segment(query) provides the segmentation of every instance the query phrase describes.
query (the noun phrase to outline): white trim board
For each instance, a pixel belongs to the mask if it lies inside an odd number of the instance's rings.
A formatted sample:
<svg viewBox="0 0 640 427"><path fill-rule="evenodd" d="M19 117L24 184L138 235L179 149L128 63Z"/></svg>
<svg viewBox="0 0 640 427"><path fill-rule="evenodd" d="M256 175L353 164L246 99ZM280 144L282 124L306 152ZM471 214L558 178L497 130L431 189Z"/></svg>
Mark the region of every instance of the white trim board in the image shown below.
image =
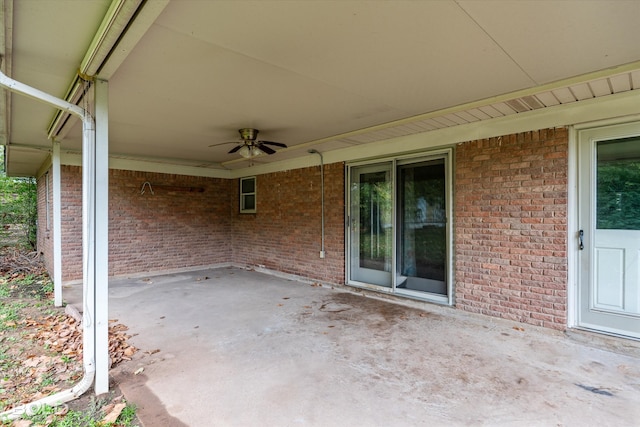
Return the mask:
<svg viewBox="0 0 640 427"><path fill-rule="evenodd" d="M324 152L325 164L354 161L421 151L469 141L519 133L529 131L574 125L583 127L585 123L600 121L621 120L627 116L640 115L640 90L626 92L569 104L560 105L518 114L405 136ZM109 168L114 169L230 179L285 171L319 165L315 156L303 156L293 159L241 168L232 170L216 168L212 165L202 166L194 166L169 163L171 159L138 159L122 158L117 155L110 155ZM81 166L81 156L78 152L61 152L62 165ZM42 166L41 171L47 169Z"/></svg>

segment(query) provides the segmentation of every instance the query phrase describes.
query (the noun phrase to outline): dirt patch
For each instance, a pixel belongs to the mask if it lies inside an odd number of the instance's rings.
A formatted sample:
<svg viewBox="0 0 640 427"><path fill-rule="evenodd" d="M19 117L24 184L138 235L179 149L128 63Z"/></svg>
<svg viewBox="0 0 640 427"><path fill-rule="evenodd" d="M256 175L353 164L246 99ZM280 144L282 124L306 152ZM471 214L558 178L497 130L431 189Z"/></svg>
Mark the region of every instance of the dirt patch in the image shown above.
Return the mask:
<svg viewBox="0 0 640 427"><path fill-rule="evenodd" d="M113 374L114 387L123 392L129 400L136 402L137 412L138 418L145 420L145 424L149 426L180 427L188 426L178 419L170 415L165 407L156 395L152 393L146 385L147 379L146 375L142 374L137 375L124 369Z"/></svg>
<svg viewBox="0 0 640 427"><path fill-rule="evenodd" d="M382 322L373 322L391 326L409 319L418 317L431 319L435 320L440 318L440 315L414 308L352 293L344 292L332 294L328 299L323 301L318 308L320 312L327 313L333 320L354 321L359 321L367 319L377 318Z"/></svg>

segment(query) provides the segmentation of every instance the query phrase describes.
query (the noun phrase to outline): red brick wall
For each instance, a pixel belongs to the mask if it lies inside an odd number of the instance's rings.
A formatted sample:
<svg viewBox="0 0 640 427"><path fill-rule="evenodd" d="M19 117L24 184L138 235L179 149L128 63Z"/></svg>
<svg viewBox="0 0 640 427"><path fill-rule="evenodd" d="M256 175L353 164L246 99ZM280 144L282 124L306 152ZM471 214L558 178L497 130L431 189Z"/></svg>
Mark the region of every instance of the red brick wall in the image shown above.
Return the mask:
<svg viewBox="0 0 640 427"><path fill-rule="evenodd" d="M82 183L81 168L72 166L61 166L61 223L62 245L62 281L78 279L82 278Z"/></svg>
<svg viewBox="0 0 640 427"><path fill-rule="evenodd" d="M231 249L229 199L232 184L229 180L178 175L112 170L109 178L110 216L109 238L110 244L110 274L117 275L127 273L170 269L230 262ZM144 194L140 195L143 182L151 182L154 194L147 187ZM205 191L185 191L189 189Z"/></svg>
<svg viewBox="0 0 640 427"><path fill-rule="evenodd" d="M109 258L110 275L114 275L231 262L230 211L230 202L232 182L228 180L177 175L116 170L110 170L109 175ZM81 168L65 166L62 172L63 281L82 278L82 245ZM148 181L152 184L154 195L147 186L144 195L140 194L143 183ZM205 190L202 192L187 192L189 188Z"/></svg>
<svg viewBox="0 0 640 427"><path fill-rule="evenodd" d="M263 266L267 268L332 283L344 283L344 163L325 165L325 243L326 259L319 258L321 247L321 192L320 167L305 168L257 176L257 212L253 214L239 214L239 183L236 179L233 184L233 209L234 262L251 266Z"/></svg>
<svg viewBox="0 0 640 427"><path fill-rule="evenodd" d="M37 213L37 249L43 256L43 260L47 269L53 273L53 184L51 169L37 180L37 204L38 208ZM47 173L49 176L49 209L47 209L47 191L46 187L47 181ZM46 227L49 223L50 227ZM47 212L49 217L47 219Z"/></svg>
<svg viewBox="0 0 640 427"><path fill-rule="evenodd" d="M321 246L321 210L320 167L311 167L257 176L257 214L239 214L239 180L229 180L110 170L110 274L122 274L230 262L266 268L332 283L344 283L345 255L344 220L344 163L325 165L325 260L318 257ZM460 309L558 329L566 328L567 257L566 252L568 135L566 129L551 129L461 143L456 150L454 173L454 247L455 303ZM81 278L81 173L78 167L64 166L62 170L63 280ZM160 185L204 188L202 193L162 189ZM139 194L144 181L153 183L155 194Z"/></svg>
<svg viewBox="0 0 640 427"><path fill-rule="evenodd" d="M463 143L456 149L455 184L455 256L456 306L465 310L557 329L566 329L567 277L567 170L568 136L566 129L549 129Z"/></svg>
<svg viewBox="0 0 640 427"><path fill-rule="evenodd" d="M257 176L258 210L256 214L239 214L239 181L164 174L110 170L109 209L110 274L115 275L228 262L235 262L250 266L260 266L333 283L344 283L344 164L325 165L325 259L320 259L321 239L321 212L320 169L315 167ZM81 168L72 166L62 166L62 181L63 281L82 278L82 243ZM204 192L183 192L173 188L163 188L159 186L204 188ZM144 195L140 194L142 183L151 182L155 195L147 188Z"/></svg>

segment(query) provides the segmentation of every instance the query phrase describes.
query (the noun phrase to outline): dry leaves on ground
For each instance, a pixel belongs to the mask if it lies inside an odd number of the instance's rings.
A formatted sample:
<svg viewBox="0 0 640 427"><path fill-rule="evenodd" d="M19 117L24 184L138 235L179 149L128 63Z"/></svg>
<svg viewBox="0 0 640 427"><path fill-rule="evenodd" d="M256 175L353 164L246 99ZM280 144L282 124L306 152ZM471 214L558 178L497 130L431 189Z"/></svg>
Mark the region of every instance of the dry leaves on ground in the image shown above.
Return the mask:
<svg viewBox="0 0 640 427"><path fill-rule="evenodd" d="M60 313L45 315L29 314L13 330L14 337L6 355L17 363L3 364L3 374L0 380L0 411L8 410L15 406L30 402L70 387L82 377L82 326L75 318ZM127 327L112 320L109 326L109 350L112 367L126 360L131 360L137 349L128 343ZM2 334L3 340L7 339L11 331L4 330ZM27 311L34 312L33 307Z"/></svg>
<svg viewBox="0 0 640 427"><path fill-rule="evenodd" d="M34 331L26 335L26 337L64 356L77 361L82 361L82 328L80 323L72 317L62 314L54 314L41 319L25 318L24 325ZM117 320L110 320L109 329L109 354L111 361L111 367L115 367L123 361L131 360L137 349L126 341L132 336L125 334L129 327L117 323Z"/></svg>

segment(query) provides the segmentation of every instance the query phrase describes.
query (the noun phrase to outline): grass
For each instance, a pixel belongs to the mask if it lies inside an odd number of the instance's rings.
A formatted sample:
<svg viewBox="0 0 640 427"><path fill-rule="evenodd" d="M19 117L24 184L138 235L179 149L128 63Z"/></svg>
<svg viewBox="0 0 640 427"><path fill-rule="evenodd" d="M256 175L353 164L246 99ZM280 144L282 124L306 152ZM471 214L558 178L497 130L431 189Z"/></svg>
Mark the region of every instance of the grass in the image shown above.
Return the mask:
<svg viewBox="0 0 640 427"><path fill-rule="evenodd" d="M16 328L20 319L20 310L28 305L27 303L15 302L4 302L0 308L0 331Z"/></svg>
<svg viewBox="0 0 640 427"><path fill-rule="evenodd" d="M120 414L114 423L106 423L102 422L105 415L104 410L107 406L107 400L93 398L85 410L61 410L59 407L43 406L36 414L22 419L32 421L34 425L41 425L49 427L108 427L112 426L125 427L132 427L135 420L136 409L135 405L127 403L125 407ZM8 426L11 424L2 424Z"/></svg>

